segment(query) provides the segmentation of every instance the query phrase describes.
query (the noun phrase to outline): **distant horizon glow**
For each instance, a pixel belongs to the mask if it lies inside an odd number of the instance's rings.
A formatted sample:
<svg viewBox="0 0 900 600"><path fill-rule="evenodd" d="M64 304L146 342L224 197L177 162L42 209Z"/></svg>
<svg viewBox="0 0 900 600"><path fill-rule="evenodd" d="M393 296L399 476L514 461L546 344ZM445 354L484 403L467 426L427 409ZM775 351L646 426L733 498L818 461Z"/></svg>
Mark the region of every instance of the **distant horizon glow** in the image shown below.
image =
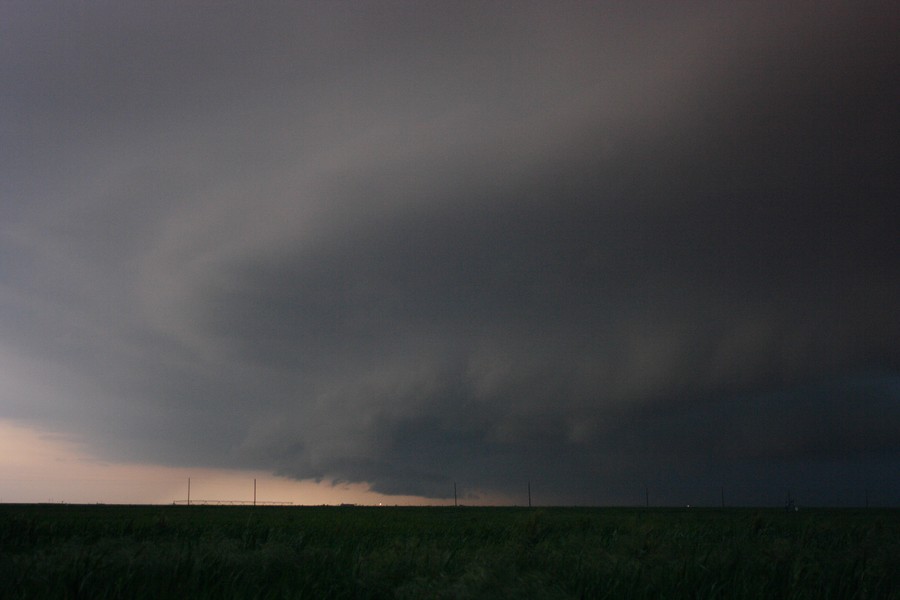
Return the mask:
<svg viewBox="0 0 900 600"><path fill-rule="evenodd" d="M97 460L85 454L81 446L68 437L44 432L6 420L0 420L0 503L135 504L162 505L187 502L189 479L192 504L228 502L253 503L253 482L256 478L257 503L284 503L297 506L353 504L368 505L440 505L449 503L413 496L387 496L373 492L364 484L298 481L259 471L159 466L155 465L119 463Z"/></svg>

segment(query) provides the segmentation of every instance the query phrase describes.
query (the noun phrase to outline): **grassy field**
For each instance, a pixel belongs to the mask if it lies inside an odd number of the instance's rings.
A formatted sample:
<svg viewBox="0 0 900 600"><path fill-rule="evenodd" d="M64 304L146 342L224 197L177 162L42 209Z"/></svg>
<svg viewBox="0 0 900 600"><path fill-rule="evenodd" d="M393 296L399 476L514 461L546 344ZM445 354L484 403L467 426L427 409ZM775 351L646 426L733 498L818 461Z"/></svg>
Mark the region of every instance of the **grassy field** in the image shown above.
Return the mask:
<svg viewBox="0 0 900 600"><path fill-rule="evenodd" d="M0 505L0 597L8 598L618 598L900 598L900 510L824 510L706 509L333 507Z"/></svg>

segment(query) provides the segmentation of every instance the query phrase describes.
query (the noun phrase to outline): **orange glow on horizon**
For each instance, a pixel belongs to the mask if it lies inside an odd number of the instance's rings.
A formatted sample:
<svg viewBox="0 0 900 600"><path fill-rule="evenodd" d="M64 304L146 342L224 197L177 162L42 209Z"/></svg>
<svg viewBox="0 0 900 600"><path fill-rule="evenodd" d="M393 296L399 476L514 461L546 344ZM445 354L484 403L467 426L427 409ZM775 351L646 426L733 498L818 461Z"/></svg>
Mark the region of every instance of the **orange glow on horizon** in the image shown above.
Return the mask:
<svg viewBox="0 0 900 600"><path fill-rule="evenodd" d="M168 504L187 501L189 477L191 502L253 502L253 480L256 479L256 502L282 502L297 505L315 505L348 503L370 505L444 505L453 503L453 498L438 500L414 496L388 496L371 491L366 484L333 483L329 481L294 480L259 471L177 467L103 462L90 456L75 442L57 434L46 433L10 421L0 420L0 503L39 503L48 502L130 504Z"/></svg>

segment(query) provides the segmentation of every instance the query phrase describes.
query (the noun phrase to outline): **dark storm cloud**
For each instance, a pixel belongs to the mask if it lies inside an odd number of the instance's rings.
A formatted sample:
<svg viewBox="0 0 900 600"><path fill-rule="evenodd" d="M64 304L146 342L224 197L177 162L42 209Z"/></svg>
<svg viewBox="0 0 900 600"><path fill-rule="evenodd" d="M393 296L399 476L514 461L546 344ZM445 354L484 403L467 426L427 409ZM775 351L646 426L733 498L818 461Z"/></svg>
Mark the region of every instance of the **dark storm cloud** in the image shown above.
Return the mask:
<svg viewBox="0 0 900 600"><path fill-rule="evenodd" d="M2 156L0 351L8 360L2 415L83 433L98 454L169 463L260 467L297 477L367 481L379 492L447 497L456 479L472 490L516 494L532 479L549 502L636 502L650 485L661 501L715 502L723 484L746 502L780 501L787 485L819 502L846 502L846 490L866 485L898 495L900 367L896 238L897 12L893 6L710 4L609 6L522 4L515 11L481 3L435 9L381 2L367 6L295 5L248 9L179 4L173 11L131 6L75 8L46 4L4 10Z"/></svg>

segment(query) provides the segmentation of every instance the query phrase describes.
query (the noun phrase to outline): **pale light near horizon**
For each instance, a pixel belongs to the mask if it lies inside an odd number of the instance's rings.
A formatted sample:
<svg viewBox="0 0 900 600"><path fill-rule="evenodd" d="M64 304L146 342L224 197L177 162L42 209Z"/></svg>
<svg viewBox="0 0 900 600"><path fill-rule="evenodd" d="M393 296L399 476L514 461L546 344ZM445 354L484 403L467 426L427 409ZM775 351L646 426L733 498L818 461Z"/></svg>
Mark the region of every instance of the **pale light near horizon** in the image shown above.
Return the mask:
<svg viewBox="0 0 900 600"><path fill-rule="evenodd" d="M169 504L187 499L187 479L191 479L191 501L253 501L253 479L257 481L257 502L283 502L298 505L316 505L349 503L371 505L415 505L440 503L415 496L386 496L371 492L365 484L333 484L328 481L297 481L258 471L199 468L179 468L156 465L116 463L97 460L83 451L73 438L41 431L7 420L0 420L0 503L45 503Z"/></svg>

